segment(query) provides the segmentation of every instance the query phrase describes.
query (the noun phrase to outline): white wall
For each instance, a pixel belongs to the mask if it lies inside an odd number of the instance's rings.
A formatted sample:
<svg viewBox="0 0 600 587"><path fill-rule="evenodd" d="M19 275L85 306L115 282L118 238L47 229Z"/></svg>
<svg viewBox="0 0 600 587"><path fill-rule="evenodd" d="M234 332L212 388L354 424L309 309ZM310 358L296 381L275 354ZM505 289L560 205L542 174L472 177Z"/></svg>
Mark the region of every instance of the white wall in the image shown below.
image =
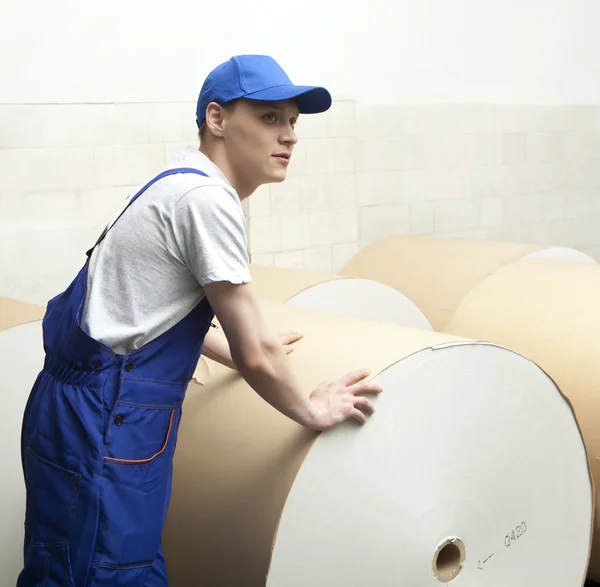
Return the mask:
<svg viewBox="0 0 600 587"><path fill-rule="evenodd" d="M0 6L1 103L44 103L189 101L195 97L207 69L237 52L265 52L275 54L299 82L328 84L338 97L374 102L483 102L521 104L587 104L600 102L600 4L595 0L414 0L357 0L356 9L343 0L306 0L300 4L230 0L221 8L193 0L106 0L97 4L75 0L4 0Z"/></svg>
<svg viewBox="0 0 600 587"><path fill-rule="evenodd" d="M249 201L250 237L255 261L335 270L351 252L378 235L394 231L520 239L537 237L598 252L598 148L600 89L600 4L594 0L432 0L387 2L362 0L353 11L347 2L306 1L300 5L231 0L222 8L191 0L86 3L76 0L3 0L0 9L0 293L42 303L66 284L83 260L83 255L122 198L161 166L173 152L195 139L195 99L207 70L236 53L272 53L298 83L322 83L331 89L336 101L330 114L301 120L298 130L301 140L288 183L264 189Z"/></svg>
<svg viewBox="0 0 600 587"><path fill-rule="evenodd" d="M600 133L594 130L600 109L592 106L529 107L505 105L451 105L389 106L337 102L319 126L311 124L292 159L288 181L263 188L249 200L251 257L255 263L337 272L354 252L377 239L394 234L419 234L538 243L576 247L600 260Z"/></svg>

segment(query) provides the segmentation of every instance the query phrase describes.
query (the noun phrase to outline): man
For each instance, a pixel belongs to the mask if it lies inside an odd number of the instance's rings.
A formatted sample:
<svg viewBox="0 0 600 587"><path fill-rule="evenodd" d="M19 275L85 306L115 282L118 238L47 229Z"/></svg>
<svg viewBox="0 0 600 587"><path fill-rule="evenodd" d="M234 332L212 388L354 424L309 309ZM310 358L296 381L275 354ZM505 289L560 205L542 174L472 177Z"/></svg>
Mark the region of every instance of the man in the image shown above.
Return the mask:
<svg viewBox="0 0 600 587"><path fill-rule="evenodd" d="M27 490L24 567L17 587L87 587L96 586L165 587L168 583L161 548L161 534L171 494L172 461L185 391L201 353L237 369L251 387L276 409L304 426L324 431L352 417L362 423L374 407L363 394L382 391L366 379L368 372L360 370L319 386L307 397L289 367L285 347L299 338L294 333L275 336L265 323L251 288L241 201L263 184L283 181L297 140L293 129L299 114L327 111L332 99L324 88L294 86L280 66L268 56L237 56L216 68L205 81L198 100L197 119L201 137L200 150L191 148L126 202L125 207L88 253L88 260L66 291L49 301L44 321L45 364L35 383L26 408L22 436L22 457ZM216 314L225 336L209 325Z"/></svg>

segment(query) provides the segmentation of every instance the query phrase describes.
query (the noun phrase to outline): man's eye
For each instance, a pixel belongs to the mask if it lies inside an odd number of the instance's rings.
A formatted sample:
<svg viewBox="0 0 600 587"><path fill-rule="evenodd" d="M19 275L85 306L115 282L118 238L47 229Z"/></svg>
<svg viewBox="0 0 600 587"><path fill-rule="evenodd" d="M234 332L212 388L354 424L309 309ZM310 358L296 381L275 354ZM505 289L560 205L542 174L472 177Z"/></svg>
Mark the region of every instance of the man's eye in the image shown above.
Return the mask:
<svg viewBox="0 0 600 587"><path fill-rule="evenodd" d="M263 118L269 122L272 122L276 120L276 115L273 113L268 113L263 116Z"/></svg>

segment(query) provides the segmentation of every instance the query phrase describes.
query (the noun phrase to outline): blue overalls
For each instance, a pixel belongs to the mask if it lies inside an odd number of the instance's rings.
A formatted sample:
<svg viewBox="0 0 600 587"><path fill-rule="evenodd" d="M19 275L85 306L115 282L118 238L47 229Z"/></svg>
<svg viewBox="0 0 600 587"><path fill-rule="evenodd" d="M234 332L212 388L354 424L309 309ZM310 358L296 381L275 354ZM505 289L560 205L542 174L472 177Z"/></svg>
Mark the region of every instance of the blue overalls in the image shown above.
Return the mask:
<svg viewBox="0 0 600 587"><path fill-rule="evenodd" d="M161 546L161 535L171 495L172 463L185 393L202 351L205 336L214 315L206 297L182 320L155 340L128 354L115 354L105 345L87 335L79 325L87 289L88 263L92 248L84 265L68 288L49 302L43 322L44 365L33 386L25 411L22 433L22 454L26 491L24 565L16 587L164 587L168 584ZM207 176L194 168L178 168L164 172L153 179L130 200L129 206L151 185L167 175L187 172ZM105 237L107 227L94 247Z"/></svg>

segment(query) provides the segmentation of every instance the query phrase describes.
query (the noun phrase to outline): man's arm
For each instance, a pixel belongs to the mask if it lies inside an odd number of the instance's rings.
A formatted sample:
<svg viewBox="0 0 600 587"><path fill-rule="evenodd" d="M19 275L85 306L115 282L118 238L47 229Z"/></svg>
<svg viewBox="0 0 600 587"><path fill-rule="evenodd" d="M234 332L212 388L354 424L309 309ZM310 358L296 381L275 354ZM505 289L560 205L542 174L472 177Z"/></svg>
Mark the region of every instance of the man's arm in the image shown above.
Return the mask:
<svg viewBox="0 0 600 587"><path fill-rule="evenodd" d="M233 364L253 389L277 410L307 427L323 431L351 417L362 423L367 420L364 412L373 412L373 405L364 397L358 397L363 393L377 393L382 390L371 382L363 381L370 374L363 370L350 373L339 379L321 384L307 397L292 371L283 346L265 323L251 287L244 219L239 200L221 186L205 186L192 189L183 195L174 207L172 217L172 229L182 261L196 277L219 321L227 340Z"/></svg>
<svg viewBox="0 0 600 587"><path fill-rule="evenodd" d="M238 369L232 359L231 354L227 340L223 333L215 328L210 327L206 335L204 342L203 350L202 354L208 358L232 369Z"/></svg>
<svg viewBox="0 0 600 587"><path fill-rule="evenodd" d="M228 341L222 330L212 327L208 331L205 340L202 354L208 358L226 366L232 369L238 369L233 361ZM298 332L287 332L276 335L283 346L286 354L290 354L294 349L292 345L302 338L302 334Z"/></svg>
<svg viewBox="0 0 600 587"><path fill-rule="evenodd" d="M220 323L227 338L233 362L242 376L257 393L277 410L302 425L317 430L325 430L351 417L362 423L366 421L365 412L371 413L375 410L372 404L362 393L379 393L382 389L375 384L363 380L370 374L366 369L350 373L335 381L325 382L316 388L309 397L301 388L287 358L285 350L277 336L266 325L250 284L236 284L223 281L207 284L204 288L208 300Z"/></svg>

